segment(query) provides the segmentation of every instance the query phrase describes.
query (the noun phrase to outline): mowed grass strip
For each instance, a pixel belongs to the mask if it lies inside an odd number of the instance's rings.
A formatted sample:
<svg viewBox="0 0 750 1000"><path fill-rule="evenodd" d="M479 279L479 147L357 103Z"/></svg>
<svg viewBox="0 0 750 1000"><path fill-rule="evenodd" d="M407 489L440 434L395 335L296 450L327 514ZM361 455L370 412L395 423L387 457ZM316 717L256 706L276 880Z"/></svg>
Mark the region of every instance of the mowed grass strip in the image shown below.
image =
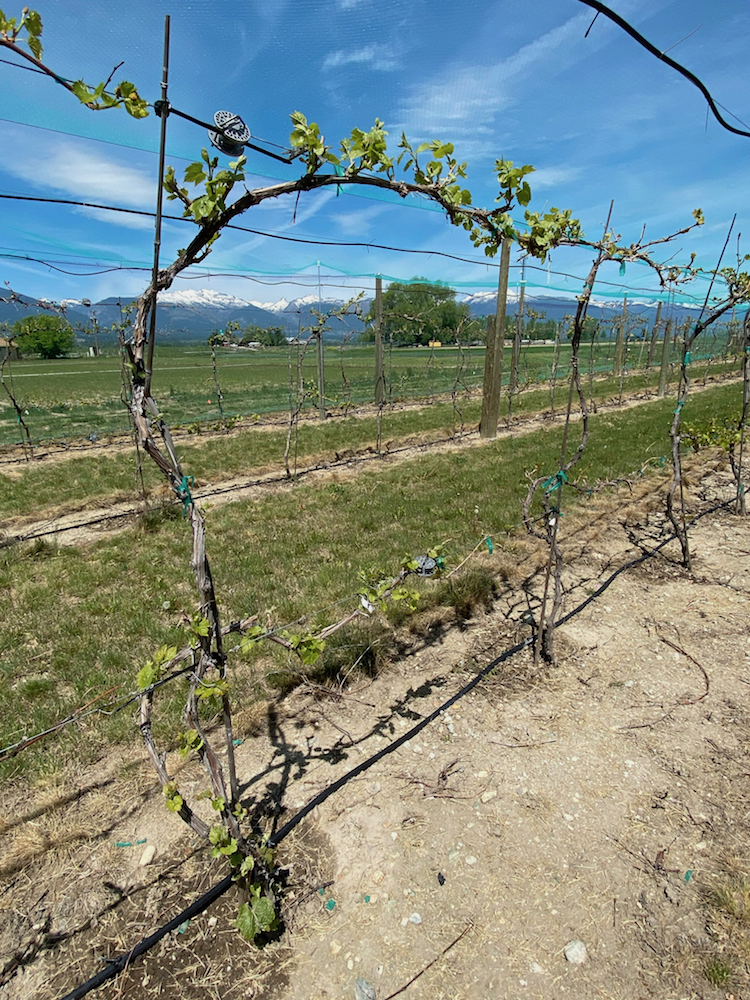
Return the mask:
<svg viewBox="0 0 750 1000"><path fill-rule="evenodd" d="M528 470L551 475L558 469L562 427L457 452L430 454L396 465L369 467L356 476L315 486L292 486L255 502L238 502L208 512L208 548L225 623L258 612L262 620L284 625L305 614L311 624L334 621L338 611L315 612L357 592L359 570L375 575L397 573L402 558L445 542L449 565L455 565L487 533L501 550L504 530L519 523ZM195 610L188 527L177 510L149 514L136 526L110 539L78 548L60 548L41 542L0 550L0 577L5 625L0 637L0 746L47 727L115 685L119 694L133 690L136 673L153 651L164 643L184 645L178 609ZM665 399L647 406L593 417L590 443L576 478L613 480L668 454L667 434L675 402ZM132 708L112 717L96 716L36 745L0 767L5 777L24 771L55 770L68 757L100 753L109 743L135 738ZM693 398L691 419L696 422L737 412L739 387L725 384ZM180 682L169 685L159 698L158 733L176 731L183 691ZM243 670L240 698L251 702L262 680ZM571 447L575 447L580 429L572 428ZM565 504L581 502L568 490Z"/></svg>
<svg viewBox="0 0 750 1000"><path fill-rule="evenodd" d="M50 511L138 498L139 491L134 452L121 449L100 451L59 461L46 460L16 466L0 475L0 518L37 515ZM178 450L186 473L194 476L198 484L215 483L238 477L257 475L261 471L282 470L287 429L282 427L246 427L225 435L178 437ZM387 451L415 439L425 442L448 438L462 427L468 431L477 428L481 409L480 398L457 397L457 411L451 403L435 402L416 408L384 410L381 423L382 445ZM292 443L300 466L330 461L345 452L376 448L379 423L376 417L334 417L322 423L303 421ZM651 370L620 377L596 378L591 384L584 378L586 390L598 404L635 394L656 392L658 372ZM560 380L543 388L528 388L512 397L513 419L549 412L553 404L556 415L564 412L568 393L567 382ZM163 481L147 459L142 467L147 492L161 488ZM712 365L713 374L727 374L735 370L734 362ZM501 399L501 427L508 414L508 393ZM689 413L693 405L692 397L685 412Z"/></svg>
<svg viewBox="0 0 750 1000"><path fill-rule="evenodd" d="M5 377L26 414L25 419L34 441L74 441L96 433L100 439L128 432L127 413L121 401L120 359L115 353L96 358L80 357L47 362L25 359L12 363ZM301 377L305 387L304 409L312 411L317 404L317 379L315 353L310 347L299 358L296 345L288 348L241 352L218 349L217 366L225 416L279 413L288 408L290 383ZM476 394L481 388L484 364L484 347L460 348L454 345L432 350L425 348L399 348L386 351L385 373L389 399L407 401L449 393L455 385ZM220 417L210 352L205 345L179 346L158 346L153 389L164 416L171 426L215 423ZM374 387L374 348L347 344L325 348L327 406L372 403ZM567 372L571 346L533 343L522 346L519 362L519 379L527 388L549 379L554 368L559 378ZM609 341L582 346L581 371L602 374L612 370L615 346ZM0 397L0 445L18 444L20 430L14 410L3 393ZM643 369L649 350L644 342L630 342L624 351L624 370ZM504 361L504 381L508 383L511 351L507 340ZM715 356L722 349L722 343L709 338L704 346ZM696 345L693 352L696 363L701 356L702 345ZM672 344L672 360L676 362L680 348ZM656 369L652 367L648 376L652 380Z"/></svg>

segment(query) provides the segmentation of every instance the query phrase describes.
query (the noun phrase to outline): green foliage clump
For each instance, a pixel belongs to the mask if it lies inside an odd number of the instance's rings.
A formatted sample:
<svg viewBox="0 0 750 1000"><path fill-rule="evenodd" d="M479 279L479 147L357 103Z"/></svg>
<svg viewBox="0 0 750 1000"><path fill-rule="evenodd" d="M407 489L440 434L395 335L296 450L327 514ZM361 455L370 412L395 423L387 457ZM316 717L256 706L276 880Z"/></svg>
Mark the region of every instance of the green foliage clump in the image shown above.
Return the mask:
<svg viewBox="0 0 750 1000"><path fill-rule="evenodd" d="M160 680L165 665L177 655L177 646L172 646L162 645L140 670L137 675L136 682L138 689L142 691L148 688Z"/></svg>
<svg viewBox="0 0 750 1000"><path fill-rule="evenodd" d="M417 277L408 283L393 282L383 294L383 338L397 346L425 345L435 341L454 343L459 336L463 340L484 338L481 322L470 319L468 305L456 303L454 290L446 286L430 283L425 279ZM360 337L361 342L371 341L374 336L371 330ZM366 318L369 323L375 318L372 310Z"/></svg>
<svg viewBox="0 0 750 1000"><path fill-rule="evenodd" d="M704 970L705 977L710 984L718 988L726 985L732 977L732 966L722 957L717 956L711 958L706 964Z"/></svg>
<svg viewBox="0 0 750 1000"><path fill-rule="evenodd" d="M731 452L735 445L739 444L741 435L738 416L729 416L721 418L713 416L700 423L683 423L681 430L682 438L689 441L695 453L706 447L717 447L727 453Z"/></svg>
<svg viewBox="0 0 750 1000"><path fill-rule="evenodd" d="M122 106L133 118L143 118L148 116L148 104L138 93L136 86L131 82L124 80L117 85L113 93L106 92L104 83L100 83L95 87L89 87L83 80L78 80L71 85L71 89L81 102L94 110L102 110Z"/></svg>
<svg viewBox="0 0 750 1000"><path fill-rule="evenodd" d="M175 782L170 782L163 786L163 793L165 797L167 809L172 812L177 813L183 808L184 801Z"/></svg>
<svg viewBox="0 0 750 1000"><path fill-rule="evenodd" d="M36 354L45 360L60 358L71 352L75 345L75 336L69 322L56 315L41 314L27 317L16 322L13 327L13 334L22 352Z"/></svg>
<svg viewBox="0 0 750 1000"><path fill-rule="evenodd" d="M249 325L243 329L241 338L239 342L242 346L252 343L259 343L263 346L284 346L286 343L286 331L281 327L275 327L262 328L255 325Z"/></svg>
<svg viewBox="0 0 750 1000"><path fill-rule="evenodd" d="M260 886L251 886L249 890L250 896L249 902L243 903L239 908L236 926L245 939L252 942L259 936L276 930L279 924L279 920L272 902L267 896L263 894Z"/></svg>
<svg viewBox="0 0 750 1000"><path fill-rule="evenodd" d="M247 159L242 155L235 161L229 163L229 169L217 170L219 157L210 157L207 151L204 147L201 151L202 160L190 164L184 171L184 182L196 185L204 184L204 193L194 198L190 197L187 188L178 186L173 166L167 168L163 185L169 200L179 199L185 207L183 213L185 217L192 217L195 222L201 225L206 225L217 220L227 207L227 199L235 184L245 179L244 168Z"/></svg>
<svg viewBox="0 0 750 1000"><path fill-rule="evenodd" d="M148 117L148 103L140 97L134 84L124 80L117 84L112 94L106 90L109 81L100 83L94 87L90 87L81 80L76 81L71 84L58 78L81 102L93 110L103 110L115 107L124 107L128 114L136 118ZM40 14L24 6L20 19L8 18L0 9L0 40L5 42L18 53L40 65L43 53L41 38L43 26ZM29 46L33 60L21 49L16 48L16 43L21 39ZM26 38L20 38L25 33Z"/></svg>

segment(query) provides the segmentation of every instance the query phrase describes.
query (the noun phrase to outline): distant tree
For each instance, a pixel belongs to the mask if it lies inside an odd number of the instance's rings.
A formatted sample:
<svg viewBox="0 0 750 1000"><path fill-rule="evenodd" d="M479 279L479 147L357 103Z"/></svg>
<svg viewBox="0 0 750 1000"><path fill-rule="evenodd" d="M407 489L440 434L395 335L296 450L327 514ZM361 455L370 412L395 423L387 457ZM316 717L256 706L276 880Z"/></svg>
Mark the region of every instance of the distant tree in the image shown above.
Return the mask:
<svg viewBox="0 0 750 1000"><path fill-rule="evenodd" d="M391 340L395 346L426 345L431 341L454 342L460 331L465 336L481 337L482 330L480 322L470 319L469 306L455 302L455 291L446 286L428 283L425 279L417 277L408 283L393 282L383 295L383 332L385 340ZM370 342L375 338L371 330L360 336L360 342ZM374 318L374 304L366 319L370 323Z"/></svg>
<svg viewBox="0 0 750 1000"><path fill-rule="evenodd" d="M598 320L592 316L587 316L583 322L580 340L587 343L592 342L598 333L600 325ZM575 332L572 324L568 334L570 340Z"/></svg>
<svg viewBox="0 0 750 1000"><path fill-rule="evenodd" d="M42 359L54 359L62 357L69 353L75 345L75 336L69 323L58 315L41 314L27 317L16 322L13 327L14 336L22 352L39 354Z"/></svg>
<svg viewBox="0 0 750 1000"><path fill-rule="evenodd" d="M255 325L249 325L243 331L243 335L240 341L240 345L246 345L250 343L259 343L264 346L284 346L286 343L286 331L281 327L275 327L261 328Z"/></svg>
<svg viewBox="0 0 750 1000"><path fill-rule="evenodd" d="M537 310L528 306L524 312L524 321L523 336L531 340L543 340L555 338L556 325L555 321L551 319L547 319L546 311Z"/></svg>

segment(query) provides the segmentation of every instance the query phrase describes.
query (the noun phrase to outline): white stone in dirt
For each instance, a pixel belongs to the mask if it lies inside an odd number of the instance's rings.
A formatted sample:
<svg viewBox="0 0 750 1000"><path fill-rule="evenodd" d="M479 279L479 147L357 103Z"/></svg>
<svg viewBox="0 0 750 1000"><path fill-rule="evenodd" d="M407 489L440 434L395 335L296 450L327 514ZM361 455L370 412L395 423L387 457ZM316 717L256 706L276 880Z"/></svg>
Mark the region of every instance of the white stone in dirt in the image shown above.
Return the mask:
<svg viewBox="0 0 750 1000"><path fill-rule="evenodd" d="M480 796L482 803L486 804L498 795L497 791L493 789L488 789Z"/></svg>
<svg viewBox="0 0 750 1000"><path fill-rule="evenodd" d="M570 964L577 965L585 964L588 956L585 944L581 940L575 939L567 943L564 947L563 952L566 959Z"/></svg>
<svg viewBox="0 0 750 1000"><path fill-rule="evenodd" d="M417 912L415 912L410 915L409 920L412 924L418 925L422 923L422 919L420 914Z"/></svg>
<svg viewBox="0 0 750 1000"><path fill-rule="evenodd" d="M156 847L153 845L149 845L144 849L139 862L140 866L146 866L152 863L156 854Z"/></svg>

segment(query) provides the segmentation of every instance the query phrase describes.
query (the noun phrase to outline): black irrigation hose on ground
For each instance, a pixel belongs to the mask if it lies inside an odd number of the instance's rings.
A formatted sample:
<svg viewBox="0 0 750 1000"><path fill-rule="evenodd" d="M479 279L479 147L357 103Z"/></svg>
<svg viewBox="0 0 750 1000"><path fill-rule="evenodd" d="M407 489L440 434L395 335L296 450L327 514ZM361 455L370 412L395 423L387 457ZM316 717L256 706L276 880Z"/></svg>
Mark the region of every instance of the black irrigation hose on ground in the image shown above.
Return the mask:
<svg viewBox="0 0 750 1000"><path fill-rule="evenodd" d="M111 963L86 982L80 985L65 996L64 1000L78 1000L99 987L125 969L135 959L149 950L171 931L176 929L186 920L198 915L228 890L233 883L232 875L229 875L175 917L152 934L144 939L132 949Z"/></svg>
<svg viewBox="0 0 750 1000"><path fill-rule="evenodd" d="M412 738L472 690L496 668L532 644L533 636L507 649L488 664L454 695L400 737L327 786L300 810L269 839L268 846L275 847L315 808L341 788L350 780L364 772ZM124 970L138 957L146 952L185 921L203 912L234 884L233 875L229 875L180 913L91 978L64 996L60 1000L79 1000ZM654 548L620 566L590 595L557 623L557 628L573 619L594 601L625 571L655 556L668 544L678 537L672 532ZM695 516L689 527L702 518L736 502L734 498L716 504ZM750 486L743 492L750 493Z"/></svg>
<svg viewBox="0 0 750 1000"><path fill-rule="evenodd" d="M269 839L268 846L275 847L315 808L351 780L397 749L427 726L457 701L472 690L496 667L529 646L533 639L528 638L503 652L487 665L453 696L400 737L361 763L325 788L309 802ZM214 902L235 883L229 875L175 917L129 951L111 963L89 980L64 996L61 1000L78 1000L99 987L125 969L135 959L147 951L186 920L199 914Z"/></svg>

